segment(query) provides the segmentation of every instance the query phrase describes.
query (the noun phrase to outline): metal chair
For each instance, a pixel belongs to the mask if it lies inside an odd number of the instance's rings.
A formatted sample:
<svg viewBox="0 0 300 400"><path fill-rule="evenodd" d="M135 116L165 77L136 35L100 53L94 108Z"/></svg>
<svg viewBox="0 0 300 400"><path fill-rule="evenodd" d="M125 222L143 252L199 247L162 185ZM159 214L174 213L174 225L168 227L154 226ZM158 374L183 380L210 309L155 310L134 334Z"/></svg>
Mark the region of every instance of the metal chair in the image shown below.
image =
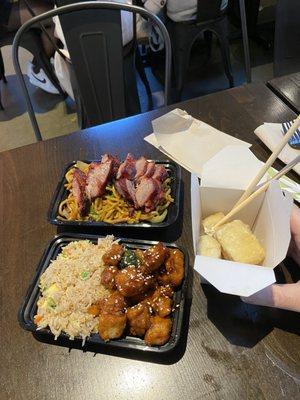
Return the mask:
<svg viewBox="0 0 300 400"><path fill-rule="evenodd" d="M231 88L233 85L233 79L231 67L227 23L227 16L226 11L227 7L220 11L222 0L198 0L197 5L197 16L196 20L184 22L176 22L169 20L167 26L171 39L173 54L173 60L175 80L175 100L178 101L180 100L189 64L191 49L196 39L202 32L207 33L206 38L211 43L212 33L217 36L220 46L225 72Z"/></svg>
<svg viewBox="0 0 300 400"><path fill-rule="evenodd" d="M0 83L2 79L5 84L7 83L7 80L5 76L5 71L3 59L1 49L0 47ZM1 90L1 86L0 89L0 110L4 110L4 108L2 103Z"/></svg>
<svg viewBox="0 0 300 400"><path fill-rule="evenodd" d="M300 5L299 0L290 0L288 1L278 0L276 8L275 42L274 45L274 77L286 75L300 71L300 41L299 18Z"/></svg>
<svg viewBox="0 0 300 400"><path fill-rule="evenodd" d="M169 104L171 61L171 47L169 35L164 25L158 17L143 8L131 5L109 2L83 2L60 7L38 16L25 23L16 34L13 45L13 59L14 67L24 93L29 115L37 140L42 140L41 134L26 85L22 74L18 57L18 50L23 34L35 24L55 16L64 17L64 31L83 107L90 125L94 125L126 116L125 97L131 94L124 92L124 81L122 51L122 37L120 11L126 11L141 15L159 28L162 34L166 48L164 105ZM92 9L93 22L86 25L85 18ZM74 14L74 18L70 17Z"/></svg>
<svg viewBox="0 0 300 400"><path fill-rule="evenodd" d="M133 19L133 31L134 37L132 43L127 48L125 57L131 59L130 64L135 63L135 67L138 74L145 88L147 94L148 100L148 111L153 110L153 102L151 90L149 82L144 68L143 61L138 44L140 43L136 36L136 19L134 14ZM129 100L133 103L130 107L132 111L135 111L135 113L140 112L140 104L139 104L137 87L135 87L130 89L131 95ZM56 0L56 6L60 7L71 4L82 2L87 0ZM132 0L132 5L143 6L143 4L136 0ZM135 73L134 69L131 68L131 74ZM84 126L84 120L81 121L81 126ZM81 99L74 99L79 103ZM125 72L130 75L130 71L125 71ZM73 88L73 92L76 92L76 88ZM133 97L133 90L136 93ZM64 26L64 23L63 19L61 22ZM90 23L87 19L86 24ZM63 25L63 29L67 29L64 27ZM76 84L74 79L74 84ZM84 114L81 115L84 116Z"/></svg>

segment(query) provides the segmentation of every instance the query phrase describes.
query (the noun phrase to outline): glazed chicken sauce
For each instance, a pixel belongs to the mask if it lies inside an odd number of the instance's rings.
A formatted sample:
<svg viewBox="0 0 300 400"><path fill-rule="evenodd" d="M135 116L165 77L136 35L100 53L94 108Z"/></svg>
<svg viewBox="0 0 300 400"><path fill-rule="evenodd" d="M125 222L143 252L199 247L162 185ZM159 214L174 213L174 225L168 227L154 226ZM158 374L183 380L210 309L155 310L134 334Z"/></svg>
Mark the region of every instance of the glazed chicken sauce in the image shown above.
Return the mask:
<svg viewBox="0 0 300 400"><path fill-rule="evenodd" d="M184 276L184 255L179 249L168 249L160 242L145 250L136 250L128 249L119 244L114 244L111 249L102 257L106 267L101 276L101 283L110 291L110 295L89 308L89 312L99 319L99 335L103 340L118 339L126 333L143 338L146 344L150 346L161 346L168 342L171 333L172 325L171 314L173 310L173 292L180 286Z"/></svg>

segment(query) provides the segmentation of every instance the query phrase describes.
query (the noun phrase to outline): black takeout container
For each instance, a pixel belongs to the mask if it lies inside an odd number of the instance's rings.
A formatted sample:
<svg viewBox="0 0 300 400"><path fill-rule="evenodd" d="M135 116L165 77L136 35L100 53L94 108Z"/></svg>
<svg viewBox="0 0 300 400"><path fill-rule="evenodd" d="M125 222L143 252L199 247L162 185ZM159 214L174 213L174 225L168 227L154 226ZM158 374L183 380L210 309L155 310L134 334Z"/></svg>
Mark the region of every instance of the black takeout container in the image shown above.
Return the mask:
<svg viewBox="0 0 300 400"><path fill-rule="evenodd" d="M188 328L183 329L185 323L188 327L188 319L187 301L189 269L188 254L175 244L164 243L169 248L179 248L184 253L185 271L184 278L180 288L175 291L173 299L172 328L170 339L165 345L151 347L146 345L142 339L136 337L128 336L118 340L113 340L106 342L102 340L98 334L92 334L86 341L85 345L82 347L82 339L78 338L70 341L67 334L62 333L56 341L49 328L38 330L34 322L34 316L37 310L37 302L40 296L39 281L41 275L47 268L52 260L56 259L57 255L61 252L62 248L72 241L85 240L89 240L94 243L103 236L93 235L88 235L77 233L65 233L57 236L49 243L39 263L31 283L18 313L18 321L22 328L32 332L35 338L45 343L59 345L64 347L81 349L85 351L92 351L96 353L106 353L128 358L138 358L141 356L147 359L147 356L153 356L157 358L149 361L160 362L159 358L176 353L178 348L186 338ZM135 248L145 249L158 242L140 240L120 239L120 243L130 248L137 249Z"/></svg>
<svg viewBox="0 0 300 400"><path fill-rule="evenodd" d="M93 221L64 221L57 218L59 205L63 200L67 198L68 192L65 187L66 182L65 173L76 164L76 160L66 166L52 198L49 208L47 216L48 221L52 224L61 226L84 227L107 227L107 226L119 228L121 227L126 228L164 228L173 224L177 219L179 214L180 200L181 174L181 169L177 164L171 161L165 161L153 160L158 165L163 165L167 170L171 179L171 194L174 200L174 201L169 207L166 219L160 223L151 223L145 221L133 224L123 223L109 224L109 223ZM93 160L83 160L83 162L89 163L93 162Z"/></svg>

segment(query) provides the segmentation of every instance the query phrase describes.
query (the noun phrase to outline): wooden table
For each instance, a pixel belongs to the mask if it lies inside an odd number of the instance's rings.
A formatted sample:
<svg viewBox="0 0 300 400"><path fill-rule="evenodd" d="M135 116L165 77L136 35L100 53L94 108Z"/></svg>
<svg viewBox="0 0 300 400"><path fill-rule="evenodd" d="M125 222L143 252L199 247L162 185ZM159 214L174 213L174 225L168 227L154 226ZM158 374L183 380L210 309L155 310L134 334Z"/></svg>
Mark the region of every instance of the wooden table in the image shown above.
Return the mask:
<svg viewBox="0 0 300 400"><path fill-rule="evenodd" d="M85 131L5 152L0 154L1 270L1 399L12 400L44 399L51 400L128 399L191 399L299 399L300 357L300 319L297 313L246 305L237 297L221 294L211 286L199 284L199 276L194 273L193 294L186 352L176 364L164 365L74 350L44 344L36 341L30 333L22 330L17 323L17 312L45 246L56 233L56 229L48 224L45 217L49 202L64 165L72 160L97 158L104 152L118 153L123 158L129 150L137 155L143 154L147 157L164 158L162 154L144 141L143 137L151 132L151 119L165 113L166 108L90 129ZM180 107L206 122L235 136L252 142L255 155L264 160L270 153L253 134L253 130L264 121L277 122L292 119L295 115L273 93L262 84L252 84L181 103ZM190 215L190 174L183 169L184 198L182 223L178 224L177 228L159 233L139 233L139 238L173 240L188 249L191 267L193 262ZM288 274L284 267L278 271L279 280L295 272L291 263L292 270ZM125 236L128 232L116 232ZM106 234L107 229L98 233Z"/></svg>
<svg viewBox="0 0 300 400"><path fill-rule="evenodd" d="M280 77L275 78L267 82L267 86L280 98L295 112L300 115L300 72L298 73L292 74Z"/></svg>

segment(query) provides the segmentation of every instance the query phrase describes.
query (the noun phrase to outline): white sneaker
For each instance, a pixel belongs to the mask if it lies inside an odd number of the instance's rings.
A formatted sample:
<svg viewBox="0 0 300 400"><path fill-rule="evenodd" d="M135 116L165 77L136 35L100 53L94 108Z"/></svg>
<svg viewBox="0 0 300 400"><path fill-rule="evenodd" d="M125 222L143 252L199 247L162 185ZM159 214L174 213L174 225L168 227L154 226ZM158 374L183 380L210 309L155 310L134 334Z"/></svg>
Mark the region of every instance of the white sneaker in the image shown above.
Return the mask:
<svg viewBox="0 0 300 400"><path fill-rule="evenodd" d="M52 83L42 69L37 73L36 74L33 70L33 66L32 62L28 62L27 67L27 75L29 79L31 84L42 89L43 90L49 93L55 94L59 94L59 92Z"/></svg>

